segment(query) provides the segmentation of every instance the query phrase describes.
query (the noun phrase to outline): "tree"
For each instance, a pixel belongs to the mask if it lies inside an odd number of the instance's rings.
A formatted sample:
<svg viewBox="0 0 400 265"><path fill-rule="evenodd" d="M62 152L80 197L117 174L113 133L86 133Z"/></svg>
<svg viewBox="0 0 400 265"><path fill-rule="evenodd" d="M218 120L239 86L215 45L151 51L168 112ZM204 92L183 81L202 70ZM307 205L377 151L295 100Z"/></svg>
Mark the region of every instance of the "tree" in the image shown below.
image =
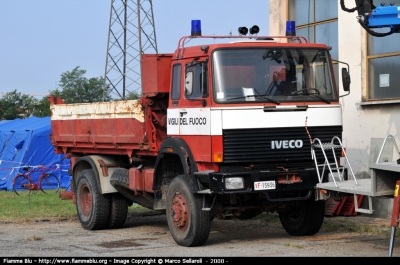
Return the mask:
<svg viewBox="0 0 400 265"><path fill-rule="evenodd" d="M127 100L133 100L140 99L141 96L138 92L134 91L130 91L126 97Z"/></svg>
<svg viewBox="0 0 400 265"><path fill-rule="evenodd" d="M25 118L31 116L35 110L35 106L39 101L33 97L28 95L22 94L16 90L13 91L5 93L3 97L0 100L0 120L12 120L18 118Z"/></svg>
<svg viewBox="0 0 400 265"><path fill-rule="evenodd" d="M50 116L50 104L47 96L46 96L39 100L35 106L33 113L34 116L39 117L43 117Z"/></svg>
<svg viewBox="0 0 400 265"><path fill-rule="evenodd" d="M58 89L51 91L50 90L50 94L60 97L67 103L81 103L96 102L103 101L103 96L105 101L110 101L111 99L110 91L108 88L103 92L104 81L103 77L87 79L84 75L86 74L86 70L80 69L78 65L72 71L68 71L61 74L61 78L59 82L60 90Z"/></svg>

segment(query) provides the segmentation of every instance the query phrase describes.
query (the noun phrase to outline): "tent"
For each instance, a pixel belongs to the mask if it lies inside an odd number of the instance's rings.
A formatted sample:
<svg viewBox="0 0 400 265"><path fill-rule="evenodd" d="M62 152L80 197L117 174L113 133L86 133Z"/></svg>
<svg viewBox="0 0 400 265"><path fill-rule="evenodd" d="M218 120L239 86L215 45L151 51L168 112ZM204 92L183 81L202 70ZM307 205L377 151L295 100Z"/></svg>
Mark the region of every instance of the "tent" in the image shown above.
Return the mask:
<svg viewBox="0 0 400 265"><path fill-rule="evenodd" d="M70 176L68 176L69 163L69 159L63 159L64 155L54 153L54 148L51 143L50 137L51 131L51 124L50 117L41 118L33 117L25 119L18 119L4 123L0 123L0 190L12 191L12 179L19 173L25 173L23 168L27 166L34 167L44 165L46 173L51 173L57 176L60 181L61 188L69 188ZM37 169L30 174L35 184L41 174Z"/></svg>

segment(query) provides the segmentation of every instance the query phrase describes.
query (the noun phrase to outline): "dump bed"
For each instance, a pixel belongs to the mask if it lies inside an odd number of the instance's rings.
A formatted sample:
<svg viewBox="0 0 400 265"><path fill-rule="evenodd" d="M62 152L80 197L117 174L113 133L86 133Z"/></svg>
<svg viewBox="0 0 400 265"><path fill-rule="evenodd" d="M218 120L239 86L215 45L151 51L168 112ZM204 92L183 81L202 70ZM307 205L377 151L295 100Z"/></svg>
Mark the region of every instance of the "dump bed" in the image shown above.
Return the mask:
<svg viewBox="0 0 400 265"><path fill-rule="evenodd" d="M146 149L146 145L144 113L140 100L133 100L72 104L58 104L53 100L51 107L52 143L56 149L56 153L65 153L105 154L126 155L131 156L133 151Z"/></svg>

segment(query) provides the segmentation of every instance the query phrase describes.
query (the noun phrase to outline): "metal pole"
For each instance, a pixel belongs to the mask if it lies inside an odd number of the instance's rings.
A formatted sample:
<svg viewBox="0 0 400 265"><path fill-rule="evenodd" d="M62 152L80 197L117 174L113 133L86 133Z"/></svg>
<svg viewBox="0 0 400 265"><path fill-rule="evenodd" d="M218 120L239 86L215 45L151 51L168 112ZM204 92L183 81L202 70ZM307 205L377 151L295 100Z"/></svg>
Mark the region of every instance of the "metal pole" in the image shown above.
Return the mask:
<svg viewBox="0 0 400 265"><path fill-rule="evenodd" d="M393 251L394 241L395 239L396 227L392 227L391 232L390 241L389 248L388 257L392 257Z"/></svg>
<svg viewBox="0 0 400 265"><path fill-rule="evenodd" d="M115 0L111 0L110 15L109 25L108 40L107 44L106 59L105 71L104 78L103 96L102 102L103 101L104 103L105 95L105 91L107 88L107 73L109 52L110 40L110 32L112 20L112 15L113 5Z"/></svg>
<svg viewBox="0 0 400 265"><path fill-rule="evenodd" d="M392 214L391 223L392 228L391 230L391 234L389 248L388 256L391 257L393 252L393 246L395 237L396 227L397 227L399 223L399 219L400 203L399 189L400 185L400 180L398 180L397 179L394 193L393 204Z"/></svg>
<svg viewBox="0 0 400 265"><path fill-rule="evenodd" d="M152 22L154 33L154 43L155 51L158 55L157 41L156 39L155 24L153 11L152 0L149 0L151 8L151 14Z"/></svg>
<svg viewBox="0 0 400 265"><path fill-rule="evenodd" d="M140 0L137 0L137 8L138 26L138 33L139 49L139 53L140 73L142 73L142 54L143 52L142 47L141 34L142 28L140 16L141 9L141 5ZM142 87L142 75L140 75L140 88L143 94Z"/></svg>
<svg viewBox="0 0 400 265"><path fill-rule="evenodd" d="M123 99L125 99L126 83L126 61L127 47L126 49L127 43L127 35L126 37L127 31L127 4L128 0L126 0L124 4L124 52L123 50L124 57L123 62L124 60L123 71Z"/></svg>

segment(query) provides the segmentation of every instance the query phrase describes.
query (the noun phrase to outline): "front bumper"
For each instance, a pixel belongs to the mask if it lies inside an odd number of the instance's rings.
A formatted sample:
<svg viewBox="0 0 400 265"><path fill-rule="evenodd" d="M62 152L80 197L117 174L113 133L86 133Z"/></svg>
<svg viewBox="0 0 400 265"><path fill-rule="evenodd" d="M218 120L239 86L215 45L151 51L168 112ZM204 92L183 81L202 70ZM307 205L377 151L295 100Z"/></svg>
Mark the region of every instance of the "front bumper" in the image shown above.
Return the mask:
<svg viewBox="0 0 400 265"><path fill-rule="evenodd" d="M302 169L304 170L288 171L289 172L281 171L263 171L216 173L209 173L209 185L211 193L224 194L254 193L275 192L282 192L313 190L318 182L318 178L315 169ZM225 177L243 177L244 181L244 189L230 190L226 189L225 184ZM274 189L255 190L255 182L264 182L267 181L275 181ZM293 181L292 176L296 175L298 177Z"/></svg>

